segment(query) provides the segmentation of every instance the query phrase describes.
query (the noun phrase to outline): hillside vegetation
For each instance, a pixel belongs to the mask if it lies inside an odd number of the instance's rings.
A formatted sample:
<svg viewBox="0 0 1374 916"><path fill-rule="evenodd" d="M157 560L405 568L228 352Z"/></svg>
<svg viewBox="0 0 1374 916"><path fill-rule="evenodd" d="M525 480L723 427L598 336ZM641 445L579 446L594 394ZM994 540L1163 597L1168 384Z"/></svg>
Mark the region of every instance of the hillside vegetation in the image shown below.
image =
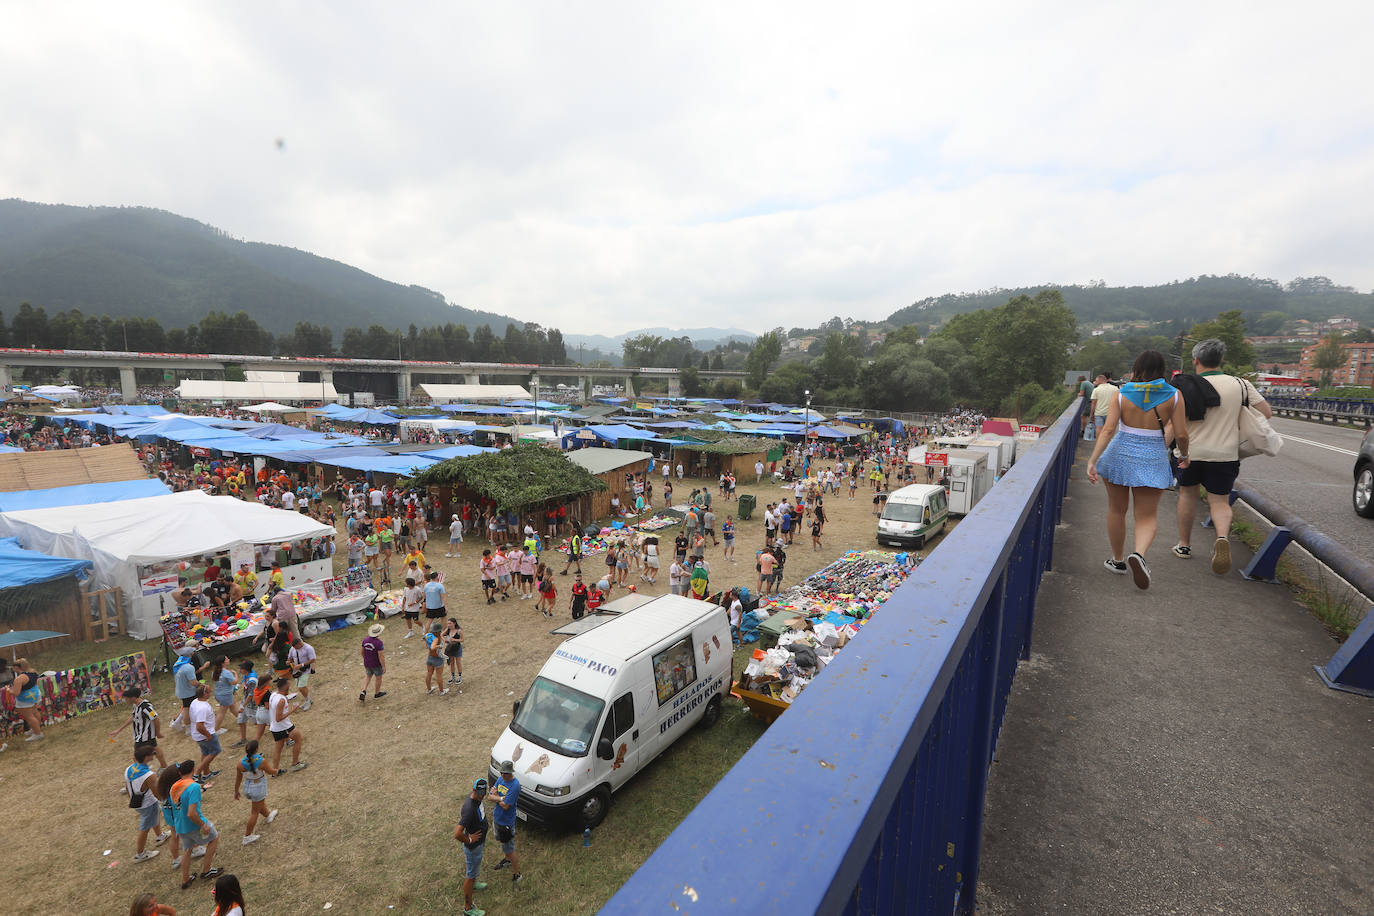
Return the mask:
<svg viewBox="0 0 1374 916"><path fill-rule="evenodd" d="M13 315L24 301L54 313L78 310L87 315L152 318L165 327L195 325L212 312L245 314L274 335L292 331L300 321L331 328L337 338L349 327L463 324L473 329L486 323L499 337L513 318L450 305L439 292L387 281L340 262L282 246L240 241L213 227L168 212L144 208L84 207L39 204L12 199L0 201L0 310Z"/></svg>

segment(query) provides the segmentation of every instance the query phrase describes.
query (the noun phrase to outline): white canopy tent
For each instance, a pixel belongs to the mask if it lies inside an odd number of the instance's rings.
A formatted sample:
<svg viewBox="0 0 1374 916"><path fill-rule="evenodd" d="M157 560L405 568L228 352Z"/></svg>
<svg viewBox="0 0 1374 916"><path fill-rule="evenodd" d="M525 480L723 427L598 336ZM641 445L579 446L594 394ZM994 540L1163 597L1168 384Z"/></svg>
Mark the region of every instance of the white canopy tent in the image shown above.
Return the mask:
<svg viewBox="0 0 1374 916"><path fill-rule="evenodd" d="M524 399L528 399L532 396L523 386L517 385L447 384L423 383L416 388L435 403L463 403L485 401L502 401Z"/></svg>
<svg viewBox="0 0 1374 916"><path fill-rule="evenodd" d="M271 401L267 402L244 406L240 408L244 412L260 414L278 414L292 412L301 412L303 408L296 406L285 405Z"/></svg>
<svg viewBox="0 0 1374 916"><path fill-rule="evenodd" d="M337 400L337 394L332 382L265 381L231 381L186 379L177 388L178 398L189 400L234 400L311 401L329 402Z"/></svg>
<svg viewBox="0 0 1374 916"><path fill-rule="evenodd" d="M211 556L228 551L251 559L254 546L334 536L334 528L299 514L225 496L211 496L197 490L114 502L0 513L0 536L16 536L23 547L51 555L92 560L92 581L96 588L119 587L123 592L128 633L138 639L154 638L162 633L158 621L175 581L148 575L148 568L171 561ZM289 587L331 575L332 559L308 561L282 569Z"/></svg>

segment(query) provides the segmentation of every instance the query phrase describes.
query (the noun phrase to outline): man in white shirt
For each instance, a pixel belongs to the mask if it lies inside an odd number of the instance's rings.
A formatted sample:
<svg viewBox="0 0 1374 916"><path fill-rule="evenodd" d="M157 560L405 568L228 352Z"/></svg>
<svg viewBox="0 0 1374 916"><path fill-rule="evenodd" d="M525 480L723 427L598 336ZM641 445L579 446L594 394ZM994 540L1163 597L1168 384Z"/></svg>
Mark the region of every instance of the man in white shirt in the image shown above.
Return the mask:
<svg viewBox="0 0 1374 916"><path fill-rule="evenodd" d="M680 561L675 558L670 567L669 576L670 594L679 595L683 594L683 588L686 571Z"/></svg>
<svg viewBox="0 0 1374 916"><path fill-rule="evenodd" d="M738 648L740 644L740 629L743 610L737 589L730 592L731 602L728 611L728 618L731 631L733 647Z"/></svg>
<svg viewBox="0 0 1374 916"><path fill-rule="evenodd" d="M293 492L288 489L283 491L281 496L282 508L288 511L294 510L296 498Z"/></svg>
<svg viewBox="0 0 1374 916"><path fill-rule="evenodd" d="M201 751L201 760L194 772L195 781L205 784L220 771L210 771L210 765L220 752L221 748L216 729L214 708L209 701L210 689L207 685L199 684L196 690L196 694L188 710L192 736Z"/></svg>
<svg viewBox="0 0 1374 916"><path fill-rule="evenodd" d="M765 467L761 461L756 461L754 468L756 473L756 486L761 482L761 478Z"/></svg>
<svg viewBox="0 0 1374 916"><path fill-rule="evenodd" d="M383 502L383 491L375 486L369 493L369 499L373 512L373 516L380 516Z"/></svg>

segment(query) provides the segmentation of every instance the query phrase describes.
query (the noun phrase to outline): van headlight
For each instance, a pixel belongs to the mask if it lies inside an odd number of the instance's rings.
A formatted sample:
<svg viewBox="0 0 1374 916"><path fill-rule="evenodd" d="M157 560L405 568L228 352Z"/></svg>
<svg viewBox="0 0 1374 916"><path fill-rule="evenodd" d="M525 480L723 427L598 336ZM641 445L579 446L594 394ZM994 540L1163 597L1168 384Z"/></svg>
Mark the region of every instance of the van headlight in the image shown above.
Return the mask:
<svg viewBox="0 0 1374 916"><path fill-rule="evenodd" d="M554 797L560 797L568 795L571 790L571 786L553 787L537 784L535 790L539 794Z"/></svg>
<svg viewBox="0 0 1374 916"><path fill-rule="evenodd" d="M489 763L490 771L499 775L500 771L499 769L500 763L494 756L490 756Z"/></svg>

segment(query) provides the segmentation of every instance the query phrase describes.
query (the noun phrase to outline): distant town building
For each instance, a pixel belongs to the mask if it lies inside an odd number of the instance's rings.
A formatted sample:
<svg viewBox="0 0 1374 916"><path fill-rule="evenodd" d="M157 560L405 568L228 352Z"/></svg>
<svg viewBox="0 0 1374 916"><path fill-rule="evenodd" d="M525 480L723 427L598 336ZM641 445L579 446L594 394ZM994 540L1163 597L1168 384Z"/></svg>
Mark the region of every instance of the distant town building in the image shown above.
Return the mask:
<svg viewBox="0 0 1374 916"><path fill-rule="evenodd" d="M1342 364L1332 371L1332 384L1365 387L1374 387L1374 343L1342 343L1341 347L1343 354ZM1314 344L1303 349L1301 357L1302 378L1316 381L1322 372L1312 365L1316 351L1320 345Z"/></svg>

